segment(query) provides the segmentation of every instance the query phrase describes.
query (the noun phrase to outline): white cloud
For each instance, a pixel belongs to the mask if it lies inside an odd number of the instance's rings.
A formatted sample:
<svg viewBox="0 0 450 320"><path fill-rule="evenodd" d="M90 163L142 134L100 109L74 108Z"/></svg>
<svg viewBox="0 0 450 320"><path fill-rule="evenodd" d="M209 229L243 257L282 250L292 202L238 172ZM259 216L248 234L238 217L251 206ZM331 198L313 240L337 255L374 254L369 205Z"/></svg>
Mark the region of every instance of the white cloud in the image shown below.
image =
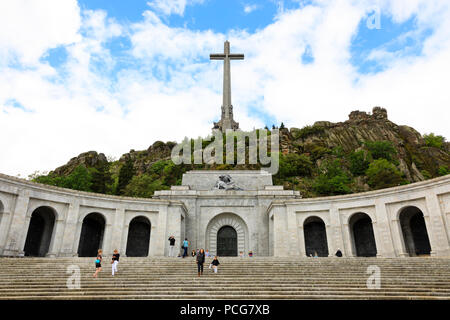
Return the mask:
<svg viewBox="0 0 450 320"><path fill-rule="evenodd" d="M30 64L36 64L38 59L50 48L72 43L79 40L78 30L80 26L80 21L79 8L76 0L41 0L37 1L17 0L12 1L0 1L0 65L6 63L7 60L15 59L21 63Z"/></svg>
<svg viewBox="0 0 450 320"><path fill-rule="evenodd" d="M313 5L304 5L298 10L287 10L279 13L275 21L255 34L233 29L226 34L169 27L151 10L145 12L143 21L129 25L122 25L108 18L103 11L80 11L75 1L58 1L58 11L50 10L45 6L36 6L27 11L24 3L14 2L7 9L3 1L0 6L0 45L1 69L0 76L0 126L2 134L0 141L0 172L10 174L28 174L36 170L49 170L65 163L72 157L84 151L95 150L117 157L131 149L142 150L157 140L180 140L185 137L207 136L214 120L218 120L221 102L222 78L222 62L208 60L209 53L222 51L224 39L230 39L232 51L245 53L245 61L232 61L232 96L236 120L244 130L265 125L252 113L255 109L271 115L288 126L301 127L319 120L344 121L350 111L357 109L369 111L376 105L387 107L390 120L400 124L411 125L423 133L432 131L450 138L448 85L450 77L450 8L446 1L336 1L318 1ZM379 2L383 16L391 16L398 21L406 21L414 16L419 30L432 29L432 34L423 44L422 55L409 57L400 54L389 57L386 70L375 74L360 75L350 63L350 45L360 22L366 15L368 7ZM112 77L108 76L118 61L108 48L108 41L120 36L129 38L131 45L127 58L136 64ZM66 47L67 60L58 70L40 60L52 47ZM315 59L307 65L302 64L301 57L307 47ZM387 51L379 48L371 57L386 61ZM7 32L12 26L17 28L17 39ZM20 61L21 68L10 67L13 61ZM17 101L24 109L14 107L11 101Z"/></svg>
<svg viewBox="0 0 450 320"><path fill-rule="evenodd" d="M147 3L152 9L165 15L169 15L174 14L178 15L183 16L186 6L196 4L203 3L204 0L154 0Z"/></svg>
<svg viewBox="0 0 450 320"><path fill-rule="evenodd" d="M244 13L248 14L258 9L260 7L256 4L247 4L245 5L244 6Z"/></svg>

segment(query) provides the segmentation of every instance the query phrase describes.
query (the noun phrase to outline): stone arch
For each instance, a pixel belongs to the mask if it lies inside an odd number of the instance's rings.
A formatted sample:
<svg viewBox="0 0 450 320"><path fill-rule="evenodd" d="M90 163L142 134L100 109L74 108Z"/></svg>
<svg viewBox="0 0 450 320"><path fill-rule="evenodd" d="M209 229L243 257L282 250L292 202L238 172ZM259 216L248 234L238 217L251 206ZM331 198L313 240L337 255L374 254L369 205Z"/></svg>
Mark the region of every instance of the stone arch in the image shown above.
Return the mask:
<svg viewBox="0 0 450 320"><path fill-rule="evenodd" d="M403 243L405 250L410 256L425 255L429 255L431 252L431 247L428 234L423 212L418 207L414 206L406 206L399 210L398 215L403 237Z"/></svg>
<svg viewBox="0 0 450 320"><path fill-rule="evenodd" d="M326 226L324 221L320 217L316 216L310 216L304 220L303 227L305 242L305 248L306 256L314 255L316 252L319 257L326 257L329 255L327 238L326 231Z"/></svg>
<svg viewBox="0 0 450 320"><path fill-rule="evenodd" d="M241 251L245 253L248 248L248 230L247 225L243 219L237 215L233 213L221 213L213 218L209 223L206 230L206 247L213 255L217 255L217 237L219 230L223 227L227 226L231 227L236 231L237 237L237 249L238 253Z"/></svg>
<svg viewBox="0 0 450 320"><path fill-rule="evenodd" d="M25 242L24 249L25 256L34 256L43 257L47 254L49 250L55 224L55 221L57 217L57 213L55 209L49 206L40 206L32 211L26 238Z"/></svg>
<svg viewBox="0 0 450 320"><path fill-rule="evenodd" d="M4 208L5 208L1 199L0 200L0 225L1 227L2 217L3 219Z"/></svg>
<svg viewBox="0 0 450 320"><path fill-rule="evenodd" d="M96 212L92 212L85 215L83 219L81 230L79 243L78 250L78 256L83 257L92 257L97 255L97 250L102 247L105 229L106 224L106 220L103 214Z"/></svg>
<svg viewBox="0 0 450 320"><path fill-rule="evenodd" d="M376 244L371 217L367 214L363 212L357 212L352 215L349 219L349 229L352 241L352 246L353 252L355 256L369 257L373 257L377 255L377 251Z"/></svg>
<svg viewBox="0 0 450 320"><path fill-rule="evenodd" d="M151 223L150 219L144 216L134 216L129 223L127 241L126 251L126 255L130 257L144 257L148 256L150 244L151 228Z"/></svg>

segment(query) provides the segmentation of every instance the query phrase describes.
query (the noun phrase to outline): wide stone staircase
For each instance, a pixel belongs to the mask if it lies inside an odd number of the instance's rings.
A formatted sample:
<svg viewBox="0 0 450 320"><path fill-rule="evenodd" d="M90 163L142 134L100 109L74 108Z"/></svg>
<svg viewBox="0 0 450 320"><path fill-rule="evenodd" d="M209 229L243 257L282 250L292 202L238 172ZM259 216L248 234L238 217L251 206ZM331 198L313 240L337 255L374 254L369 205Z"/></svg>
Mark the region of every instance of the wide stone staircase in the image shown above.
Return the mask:
<svg viewBox="0 0 450 320"><path fill-rule="evenodd" d="M214 274L208 267L211 258L207 258L203 276L198 278L196 264L194 258L136 258L122 257L118 267L119 271L115 277L111 276L110 257L103 257L103 269L98 278L91 277L95 269L94 258L0 258L0 299L196 299L450 299L450 259L434 258L282 258L269 257L235 258L220 258L219 274ZM373 270L380 270L379 288L376 287L377 282L369 281L370 286L366 285L370 276L374 277ZM80 289L72 288L77 285L73 280L76 275L73 271L80 270Z"/></svg>

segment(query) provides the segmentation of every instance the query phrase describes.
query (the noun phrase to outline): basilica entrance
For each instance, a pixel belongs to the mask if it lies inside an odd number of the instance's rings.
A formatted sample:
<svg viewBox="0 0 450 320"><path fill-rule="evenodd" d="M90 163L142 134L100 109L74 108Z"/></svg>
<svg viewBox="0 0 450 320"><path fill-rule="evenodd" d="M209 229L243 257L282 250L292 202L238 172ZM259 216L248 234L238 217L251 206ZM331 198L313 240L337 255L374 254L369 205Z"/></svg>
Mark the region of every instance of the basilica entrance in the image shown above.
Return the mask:
<svg viewBox="0 0 450 320"><path fill-rule="evenodd" d="M308 256L317 254L317 256L322 257L327 257L329 253L328 248L325 223L318 217L310 217L304 221L304 232L306 255Z"/></svg>
<svg viewBox="0 0 450 320"><path fill-rule="evenodd" d="M373 230L371 218L366 214L361 212L353 215L349 222L350 230L352 235L355 252L357 257L375 257L377 253L376 243Z"/></svg>
<svg viewBox="0 0 450 320"><path fill-rule="evenodd" d="M224 226L218 231L217 236L217 256L237 256L238 253L237 234L236 230L230 226Z"/></svg>

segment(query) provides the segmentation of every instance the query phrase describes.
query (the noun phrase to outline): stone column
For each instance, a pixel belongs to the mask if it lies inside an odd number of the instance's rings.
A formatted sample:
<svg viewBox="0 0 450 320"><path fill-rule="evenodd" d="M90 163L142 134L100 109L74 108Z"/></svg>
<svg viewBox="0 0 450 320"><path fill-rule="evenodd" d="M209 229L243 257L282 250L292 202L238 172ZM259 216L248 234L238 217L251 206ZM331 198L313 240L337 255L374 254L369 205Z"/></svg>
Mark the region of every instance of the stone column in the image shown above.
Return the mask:
<svg viewBox="0 0 450 320"><path fill-rule="evenodd" d="M116 249L120 252L122 252L126 249L122 247L122 231L124 224L125 215L125 211L124 207L120 206L121 207L117 207L115 213L113 221L112 235L111 240L111 248L112 250Z"/></svg>
<svg viewBox="0 0 450 320"><path fill-rule="evenodd" d="M331 204L329 216L330 218L330 224L326 225L327 229L327 238L329 253L329 257L334 256L337 250L340 249L344 258L347 254L346 253L344 242L342 226L341 227L339 212L338 208L333 204Z"/></svg>
<svg viewBox="0 0 450 320"><path fill-rule="evenodd" d="M26 222L26 215L29 203L30 196L28 190L19 190L15 205L7 241L4 250L3 254L10 256L24 256L24 245L26 238L28 229L28 225Z"/></svg>
<svg viewBox="0 0 450 320"><path fill-rule="evenodd" d="M52 238L50 244L48 253L45 255L48 257L55 257L59 256L62 246L65 225L65 221L63 217L58 217L58 218L55 222L54 228L53 229Z"/></svg>
<svg viewBox="0 0 450 320"><path fill-rule="evenodd" d="M394 241L391 236L389 224L389 219L385 204L385 203L380 200L375 200L375 206L376 224L373 225L374 229L377 248L377 256L388 257L395 257L395 250L393 242Z"/></svg>
<svg viewBox="0 0 450 320"><path fill-rule="evenodd" d="M444 256L450 256L450 251L449 240L447 236L441 210L437 196L434 193L426 195L426 204L429 217L429 221L425 216L426 225L431 247L431 255Z"/></svg>
<svg viewBox="0 0 450 320"><path fill-rule="evenodd" d="M298 255L301 257L306 257L306 251L304 234L304 230L303 225L298 225L297 228L299 246Z"/></svg>
<svg viewBox="0 0 450 320"><path fill-rule="evenodd" d="M372 225L373 233L375 241L377 254L376 253L376 257L382 257L382 254L384 250L383 243L381 240L380 231L378 227L377 220L373 220L375 221L372 221Z"/></svg>
<svg viewBox="0 0 450 320"><path fill-rule="evenodd" d="M4 210L0 215L2 215L2 216L0 220L0 256L4 254L3 253L8 237L8 228L11 216L10 212Z"/></svg>
<svg viewBox="0 0 450 320"><path fill-rule="evenodd" d="M304 237L300 236L297 227L297 217L294 208L286 206L285 208L286 212L287 226L287 236L285 241L288 241L288 246L289 250L288 255L293 256L300 256L301 252L301 248L304 248L304 244L302 247L301 243Z"/></svg>
<svg viewBox="0 0 450 320"><path fill-rule="evenodd" d="M403 232L401 226L400 220L396 218L395 219L391 219L391 223L393 234L392 240L396 251L396 256L403 257L407 257L410 255L409 254L406 250L403 237Z"/></svg>
<svg viewBox="0 0 450 320"><path fill-rule="evenodd" d="M106 255L111 255L112 253L112 240L113 224L111 223L106 223L104 233L102 246L103 254Z"/></svg>
<svg viewBox="0 0 450 320"><path fill-rule="evenodd" d="M274 256L279 256L281 257L289 255L289 250L288 239L287 234L288 236L287 220L286 207L282 204L272 204L273 218L273 228L274 250Z"/></svg>
<svg viewBox="0 0 450 320"><path fill-rule="evenodd" d="M342 250L343 256L354 257L355 255L353 251L353 244L352 237L350 233L349 225L348 223L344 223L342 226L344 245L344 246Z"/></svg>
<svg viewBox="0 0 450 320"><path fill-rule="evenodd" d="M155 227L152 223L151 237L150 246L150 251L151 255L156 256L164 256L165 254L166 242L165 244L167 229L168 204L162 205L159 206L158 218L157 219L157 224Z"/></svg>
<svg viewBox="0 0 450 320"><path fill-rule="evenodd" d="M128 236L129 228L129 224L125 224L122 229L121 248L121 253L120 251L121 256L126 257L126 253ZM153 224L151 224L150 240L150 244L151 244L151 240L153 229ZM150 246L149 248L149 256L150 254Z"/></svg>
<svg viewBox="0 0 450 320"><path fill-rule="evenodd" d="M77 256L80 233L82 229L78 230L78 220L80 205L79 200L74 197L68 207L64 233L62 240L62 247L60 251L60 256L64 256L68 257Z"/></svg>

